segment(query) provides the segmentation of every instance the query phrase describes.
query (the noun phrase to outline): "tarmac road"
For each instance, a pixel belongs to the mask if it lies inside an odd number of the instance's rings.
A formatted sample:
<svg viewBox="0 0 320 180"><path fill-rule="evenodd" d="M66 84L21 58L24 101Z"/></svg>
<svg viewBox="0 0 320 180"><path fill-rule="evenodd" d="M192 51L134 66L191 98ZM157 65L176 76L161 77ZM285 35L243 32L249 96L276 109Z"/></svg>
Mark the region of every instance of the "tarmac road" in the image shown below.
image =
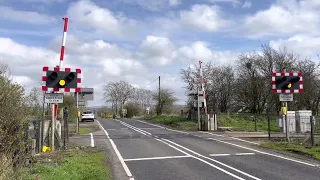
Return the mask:
<svg viewBox="0 0 320 180"><path fill-rule="evenodd" d="M244 141L240 139L227 137L223 135L204 132L186 132L169 129L147 123L143 121L131 120L107 120L103 119L97 121L104 133L99 135L100 143L108 143L108 149L114 153L117 158L117 163L122 165L117 166L124 174L123 178L117 179L154 180L208 180L215 179L219 180L244 179L253 179L257 180L261 179L272 180L320 180L320 168L319 163L303 158L290 157L286 155L280 154L264 149L249 141Z"/></svg>

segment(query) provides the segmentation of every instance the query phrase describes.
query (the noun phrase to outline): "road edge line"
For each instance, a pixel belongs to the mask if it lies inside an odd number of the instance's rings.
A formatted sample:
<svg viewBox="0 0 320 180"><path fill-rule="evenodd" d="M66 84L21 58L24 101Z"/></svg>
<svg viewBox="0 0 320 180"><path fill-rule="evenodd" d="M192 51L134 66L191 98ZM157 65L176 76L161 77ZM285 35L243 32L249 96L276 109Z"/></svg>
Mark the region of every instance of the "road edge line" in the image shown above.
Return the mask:
<svg viewBox="0 0 320 180"><path fill-rule="evenodd" d="M102 129L109 140L118 158L124 169L126 173L129 178L129 180L134 180L134 179L131 172L128 167L124 161L124 160L121 154L117 148L117 147L112 139L110 138L108 133L103 127L97 119L97 121L98 123L101 129Z"/></svg>
<svg viewBox="0 0 320 180"><path fill-rule="evenodd" d="M317 164L313 164L297 160L274 154L261 151L254 149L239 145L227 142L212 138L208 138L206 139L212 140L223 143L231 145L245 149L249 150L263 154L279 158L279 159L283 159L294 162L310 166L314 167L318 167L318 165Z"/></svg>

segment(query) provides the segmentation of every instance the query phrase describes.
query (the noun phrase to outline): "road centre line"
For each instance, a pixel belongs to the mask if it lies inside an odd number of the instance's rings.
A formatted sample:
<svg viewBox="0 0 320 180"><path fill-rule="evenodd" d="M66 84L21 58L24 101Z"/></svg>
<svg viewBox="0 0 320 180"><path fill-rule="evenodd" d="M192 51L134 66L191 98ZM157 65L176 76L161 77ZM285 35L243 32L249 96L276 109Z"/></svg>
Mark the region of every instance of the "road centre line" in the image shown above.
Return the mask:
<svg viewBox="0 0 320 180"><path fill-rule="evenodd" d="M255 155L255 153L236 153L235 155L239 156L246 155Z"/></svg>
<svg viewBox="0 0 320 180"><path fill-rule="evenodd" d="M227 144L238 147L249 150L263 154L273 156L278 158L287 160L295 162L306 165L310 166L317 167L318 165L308 163L293 159L284 157L279 155L269 153L265 152L250 148L235 144L227 142L212 138L206 138L208 139L216 141Z"/></svg>
<svg viewBox="0 0 320 180"><path fill-rule="evenodd" d="M282 159L288 160L291 161L302 164L315 167L319 167L319 165L315 164L308 163L301 161L285 157L278 155L265 152L254 149L239 145L227 142L212 138L206 138L212 140L213 140L227 144L231 145L245 149L249 150L263 154L268 155ZM239 138L231 137L229 138L240 140L248 143L260 145L256 143L244 140L243 140ZM224 137L226 136L211 133L209 132L203 132L201 133L205 133L217 136ZM152 125L154 125L143 121L137 120L137 121ZM156 124L155 126L157 126Z"/></svg>
<svg viewBox="0 0 320 180"><path fill-rule="evenodd" d="M134 180L134 179L131 172L128 167L124 161L122 156L114 142L109 136L108 132L105 130L98 120L97 121L100 127L105 133L111 144L118 158L124 169L126 173L129 178L129 180Z"/></svg>
<svg viewBox="0 0 320 180"><path fill-rule="evenodd" d="M235 171L242 174L254 179L258 180L262 180L261 179L251 175L242 171L232 167L228 165L216 160L202 155L196 152L181 145L166 139L162 139L164 140L179 147L188 151L198 156L199 157L203 157L201 158L207 159L211 161L215 162L219 164Z"/></svg>
<svg viewBox="0 0 320 180"><path fill-rule="evenodd" d="M209 154L209 156L216 156L214 157L219 156L236 156L251 155L255 155L255 153L237 153L233 154Z"/></svg>
<svg viewBox="0 0 320 180"><path fill-rule="evenodd" d="M186 156L172 156L158 157L142 158L125 159L124 158L125 163L127 161L137 161L146 160L150 160L165 159L171 159L180 158L184 158L193 157L189 155L184 155Z"/></svg>
<svg viewBox="0 0 320 180"><path fill-rule="evenodd" d="M157 140L164 143L177 150L198 160L209 165L210 166L215 168L237 179L244 180L244 179L230 172L215 165L207 161L200 158L198 157L201 157L217 163L233 170L247 176L252 178L256 180L261 180L261 179L241 171L216 160L209 158L191 150L185 147L175 143L169 140L162 138L161 139L155 138ZM197 155L197 157L189 154L186 152L182 150L177 148L178 147L174 147L177 146L191 152ZM130 125L126 127L132 126L131 127L132 129L143 134L146 134L138 130L140 129ZM126 123L122 123L122 124L126 126ZM171 144L173 144L176 146L172 146ZM148 134L152 135L151 133ZM122 122L121 120L120 123ZM168 143L172 143L170 144ZM166 141L168 142L165 142Z"/></svg>

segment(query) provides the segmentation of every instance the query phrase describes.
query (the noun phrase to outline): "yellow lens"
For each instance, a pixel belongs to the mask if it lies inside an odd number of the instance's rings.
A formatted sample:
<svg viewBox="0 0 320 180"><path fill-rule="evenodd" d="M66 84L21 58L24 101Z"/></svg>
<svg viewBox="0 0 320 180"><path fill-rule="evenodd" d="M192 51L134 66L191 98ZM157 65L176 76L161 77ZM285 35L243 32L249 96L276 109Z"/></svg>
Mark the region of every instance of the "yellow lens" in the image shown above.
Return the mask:
<svg viewBox="0 0 320 180"><path fill-rule="evenodd" d="M288 85L288 88L291 88L292 86L292 84L290 82Z"/></svg>
<svg viewBox="0 0 320 180"><path fill-rule="evenodd" d="M66 84L65 80L60 80L59 83L59 85L64 86Z"/></svg>

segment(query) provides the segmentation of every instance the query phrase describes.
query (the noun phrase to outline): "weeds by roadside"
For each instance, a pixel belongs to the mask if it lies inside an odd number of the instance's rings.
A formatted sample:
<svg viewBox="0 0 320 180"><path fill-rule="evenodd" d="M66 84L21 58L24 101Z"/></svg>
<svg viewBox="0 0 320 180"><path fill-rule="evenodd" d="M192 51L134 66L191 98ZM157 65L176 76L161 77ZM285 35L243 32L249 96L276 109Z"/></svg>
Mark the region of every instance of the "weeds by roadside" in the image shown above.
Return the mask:
<svg viewBox="0 0 320 180"><path fill-rule="evenodd" d="M180 116L157 116L153 117L146 117L141 119L143 119L150 122L164 125L169 126L173 128L185 130L197 130L197 123L196 123L192 121L187 120L184 118Z"/></svg>
<svg viewBox="0 0 320 180"><path fill-rule="evenodd" d="M106 164L106 158L105 154L102 149L96 148L73 148L66 151L58 151L47 153L42 154L36 158L36 163L30 167L22 170L20 179L27 180L39 179L42 180L61 180L59 179L68 180L74 180L72 179L83 180L91 179L100 180L106 180L112 179L108 168Z"/></svg>

